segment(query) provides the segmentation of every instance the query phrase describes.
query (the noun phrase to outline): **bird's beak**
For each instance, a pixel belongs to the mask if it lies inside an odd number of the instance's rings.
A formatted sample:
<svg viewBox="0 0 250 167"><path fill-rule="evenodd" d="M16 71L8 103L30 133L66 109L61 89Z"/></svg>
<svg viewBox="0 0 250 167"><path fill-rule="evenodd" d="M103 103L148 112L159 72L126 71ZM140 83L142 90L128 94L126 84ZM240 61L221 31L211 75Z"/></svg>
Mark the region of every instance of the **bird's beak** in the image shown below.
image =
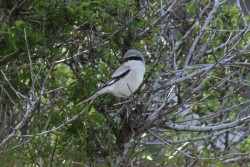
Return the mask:
<svg viewBox="0 0 250 167"><path fill-rule="evenodd" d="M122 59L121 58L119 62L121 63L119 64L122 64L127 60L123 58Z"/></svg>

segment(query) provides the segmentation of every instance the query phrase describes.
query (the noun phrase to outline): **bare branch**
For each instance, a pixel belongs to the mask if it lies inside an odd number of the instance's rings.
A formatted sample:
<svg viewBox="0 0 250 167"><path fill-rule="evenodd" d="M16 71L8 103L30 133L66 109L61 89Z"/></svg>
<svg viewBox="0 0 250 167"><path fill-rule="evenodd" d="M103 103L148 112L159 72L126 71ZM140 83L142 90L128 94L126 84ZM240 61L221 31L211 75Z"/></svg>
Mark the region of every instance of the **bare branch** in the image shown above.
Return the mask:
<svg viewBox="0 0 250 167"><path fill-rule="evenodd" d="M239 126L243 124L248 124L250 121L250 116L249 116L237 120L233 122L222 124L214 126L194 126L184 125L180 125L170 122L166 122L164 126L169 129L173 130L184 131L204 132L210 132L222 130L227 129L233 128Z"/></svg>

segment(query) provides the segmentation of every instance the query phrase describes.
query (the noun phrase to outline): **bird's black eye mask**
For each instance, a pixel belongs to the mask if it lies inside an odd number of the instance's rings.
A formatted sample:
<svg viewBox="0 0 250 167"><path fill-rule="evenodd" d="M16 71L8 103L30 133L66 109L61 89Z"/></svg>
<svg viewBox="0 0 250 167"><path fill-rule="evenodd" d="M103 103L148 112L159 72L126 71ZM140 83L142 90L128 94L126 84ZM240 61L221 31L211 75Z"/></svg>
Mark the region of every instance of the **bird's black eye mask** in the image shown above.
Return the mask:
<svg viewBox="0 0 250 167"><path fill-rule="evenodd" d="M137 56L130 56L132 57L123 58L120 62L120 63L124 63L129 61L132 60L137 60L142 61L142 58Z"/></svg>

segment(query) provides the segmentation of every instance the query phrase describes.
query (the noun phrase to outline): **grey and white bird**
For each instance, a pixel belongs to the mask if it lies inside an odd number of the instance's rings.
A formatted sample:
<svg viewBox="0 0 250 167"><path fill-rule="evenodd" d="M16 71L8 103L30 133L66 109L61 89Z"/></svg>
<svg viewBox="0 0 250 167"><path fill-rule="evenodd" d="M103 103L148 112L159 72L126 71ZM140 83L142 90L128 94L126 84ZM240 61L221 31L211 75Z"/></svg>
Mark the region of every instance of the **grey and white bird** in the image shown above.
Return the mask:
<svg viewBox="0 0 250 167"><path fill-rule="evenodd" d="M143 81L144 75L146 71L145 64L145 60L141 52L131 49L126 52L122 60L122 63L120 67L116 70L108 81L94 94L88 98L82 101L81 103L84 103L95 98L100 95L105 94L107 93L120 98L123 97L128 97L137 90L142 83Z"/></svg>

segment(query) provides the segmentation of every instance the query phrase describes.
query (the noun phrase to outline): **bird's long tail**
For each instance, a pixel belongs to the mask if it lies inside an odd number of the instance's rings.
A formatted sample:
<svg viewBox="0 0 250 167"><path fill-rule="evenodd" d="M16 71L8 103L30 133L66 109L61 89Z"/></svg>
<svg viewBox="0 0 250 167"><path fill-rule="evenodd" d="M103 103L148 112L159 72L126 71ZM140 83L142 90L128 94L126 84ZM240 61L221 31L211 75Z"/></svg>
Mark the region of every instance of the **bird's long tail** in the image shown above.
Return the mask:
<svg viewBox="0 0 250 167"><path fill-rule="evenodd" d="M94 94L86 99L85 99L82 101L76 104L75 107L76 107L82 104L83 103L85 103L97 97L99 95L96 93Z"/></svg>
<svg viewBox="0 0 250 167"><path fill-rule="evenodd" d="M80 104L85 103L99 96L100 95L104 94L105 92L106 94L106 90L105 89L101 89L94 94L86 99L85 99L74 106L79 106Z"/></svg>

